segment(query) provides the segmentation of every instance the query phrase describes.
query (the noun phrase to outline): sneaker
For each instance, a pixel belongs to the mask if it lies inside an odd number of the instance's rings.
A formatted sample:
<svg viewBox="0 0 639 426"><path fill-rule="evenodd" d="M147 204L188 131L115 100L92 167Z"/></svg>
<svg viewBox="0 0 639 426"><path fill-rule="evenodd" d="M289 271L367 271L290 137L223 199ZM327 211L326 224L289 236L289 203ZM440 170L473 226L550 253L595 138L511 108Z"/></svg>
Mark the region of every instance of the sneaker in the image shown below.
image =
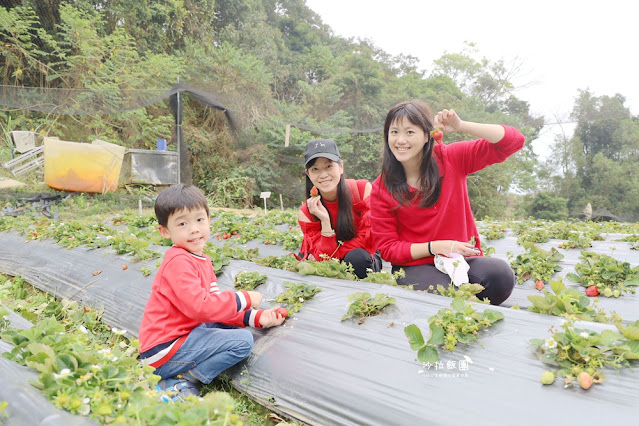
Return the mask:
<svg viewBox="0 0 639 426"><path fill-rule="evenodd" d="M165 402L177 402L184 401L189 396L199 396L200 394L195 384L185 379L176 377L176 378L161 379L156 386L157 390L162 393L161 400Z"/></svg>

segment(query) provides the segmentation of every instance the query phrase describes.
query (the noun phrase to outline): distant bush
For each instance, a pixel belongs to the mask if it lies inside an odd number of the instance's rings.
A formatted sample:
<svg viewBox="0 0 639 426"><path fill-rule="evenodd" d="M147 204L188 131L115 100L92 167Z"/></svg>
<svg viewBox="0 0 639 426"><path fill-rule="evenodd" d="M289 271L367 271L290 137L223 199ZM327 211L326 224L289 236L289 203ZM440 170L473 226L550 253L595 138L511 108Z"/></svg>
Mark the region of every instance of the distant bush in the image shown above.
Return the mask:
<svg viewBox="0 0 639 426"><path fill-rule="evenodd" d="M569 217L567 204L568 200L566 199L547 192L540 192L533 196L528 204L526 209L529 216L538 219L554 221L565 220Z"/></svg>

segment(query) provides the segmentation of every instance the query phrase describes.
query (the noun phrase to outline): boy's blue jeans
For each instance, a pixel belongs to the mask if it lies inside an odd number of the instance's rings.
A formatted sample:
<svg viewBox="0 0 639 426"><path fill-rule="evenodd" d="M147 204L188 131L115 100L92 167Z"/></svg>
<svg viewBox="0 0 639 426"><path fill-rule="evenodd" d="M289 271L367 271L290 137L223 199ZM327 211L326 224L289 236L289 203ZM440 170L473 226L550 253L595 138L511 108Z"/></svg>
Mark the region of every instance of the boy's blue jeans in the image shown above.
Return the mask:
<svg viewBox="0 0 639 426"><path fill-rule="evenodd" d="M252 334L249 330L225 325L218 323L206 323L200 325L192 330L182 345L169 361L157 368L154 373L165 379L181 374L190 379L194 378L202 383L207 384L224 371L247 357L253 348L254 343Z"/></svg>

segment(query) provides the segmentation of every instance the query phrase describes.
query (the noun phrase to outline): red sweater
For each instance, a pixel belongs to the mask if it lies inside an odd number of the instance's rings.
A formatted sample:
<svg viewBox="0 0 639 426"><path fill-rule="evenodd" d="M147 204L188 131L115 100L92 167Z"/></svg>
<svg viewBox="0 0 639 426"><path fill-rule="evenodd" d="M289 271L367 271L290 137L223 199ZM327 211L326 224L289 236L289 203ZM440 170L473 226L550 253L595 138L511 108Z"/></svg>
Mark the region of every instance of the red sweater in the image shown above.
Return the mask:
<svg viewBox="0 0 639 426"><path fill-rule="evenodd" d="M203 323L216 322L242 327L249 326L260 328L259 320L263 311L250 309L252 304L249 294L245 291L219 291L210 257L196 255L174 245L167 252L153 282L150 297L145 307L139 334L141 358L156 368L168 361L184 341L192 329Z"/></svg>
<svg viewBox="0 0 639 426"><path fill-rule="evenodd" d="M418 206L421 197L409 206L399 206L398 202L389 192L380 176L372 183L371 204L371 212L372 232L382 258L394 265L409 266L432 263L435 258L431 256L414 260L411 255L411 244L440 240L470 241L471 237L475 237L475 246L481 250L480 240L472 212L467 189L467 176L492 164L503 162L511 155L520 150L524 145L524 137L517 129L504 125L505 134L500 142L493 144L483 139L457 142L448 145L436 144L434 148L434 155L438 163L441 180L441 191L438 201L431 208L422 208ZM409 187L410 195L414 195L415 188Z"/></svg>
<svg viewBox="0 0 639 426"><path fill-rule="evenodd" d="M352 208L354 216L354 222L357 232L356 236L352 239L344 242L338 249L337 237L326 237L321 235L321 222L310 213L305 202L300 209L312 222L299 222L304 235L304 239L302 245L302 253L312 254L316 260L324 260L321 256L322 253L337 259L342 259L351 250L357 248L363 248L373 255L376 250L370 229L371 226L369 214L370 206L370 196L363 199L362 194L364 194L367 180L357 180L356 183L360 195L358 198L362 201L356 202L357 196L351 193L352 204ZM331 202L324 201L326 207L330 214L332 228L336 229L339 201ZM350 178L345 181L352 181Z"/></svg>

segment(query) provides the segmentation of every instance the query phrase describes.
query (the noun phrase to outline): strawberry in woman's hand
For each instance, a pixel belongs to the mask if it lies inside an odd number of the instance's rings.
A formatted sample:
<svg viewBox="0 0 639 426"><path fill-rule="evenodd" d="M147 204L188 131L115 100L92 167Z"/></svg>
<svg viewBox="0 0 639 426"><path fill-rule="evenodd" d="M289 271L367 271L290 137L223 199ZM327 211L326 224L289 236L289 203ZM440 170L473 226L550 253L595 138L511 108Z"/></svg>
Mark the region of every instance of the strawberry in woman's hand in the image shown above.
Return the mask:
<svg viewBox="0 0 639 426"><path fill-rule="evenodd" d="M431 130L431 135L437 144L442 143L444 134L442 130L440 129L436 129L432 131Z"/></svg>
<svg viewBox="0 0 639 426"><path fill-rule="evenodd" d="M310 195L313 197L315 197L319 196L319 192L317 188L314 186L313 186L310 191Z"/></svg>

